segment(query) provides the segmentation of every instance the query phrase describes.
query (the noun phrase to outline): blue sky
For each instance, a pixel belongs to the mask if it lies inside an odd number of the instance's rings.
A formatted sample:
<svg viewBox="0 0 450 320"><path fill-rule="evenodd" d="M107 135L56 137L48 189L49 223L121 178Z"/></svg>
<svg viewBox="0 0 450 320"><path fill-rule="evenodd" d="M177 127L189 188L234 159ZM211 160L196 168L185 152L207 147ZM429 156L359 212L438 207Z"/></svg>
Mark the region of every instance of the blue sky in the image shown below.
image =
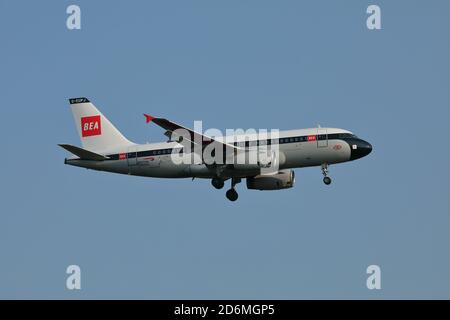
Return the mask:
<svg viewBox="0 0 450 320"><path fill-rule="evenodd" d="M447 162L450 154L446 139L450 111L450 45L448 17L450 3L446 1L337 1L30 1L0 0L0 75L3 154L1 161L0 270L0 298L54 298L223 299L382 298L450 298L449 207ZM64 166L65 151L57 147L58 143L80 144L67 101L69 97L88 96L129 139L138 142L164 141L162 129L146 125L142 113L156 114L191 127L194 120L202 120L205 128L270 128L287 129L323 126L346 128L372 143L375 151L363 160L330 167L333 185L324 186L319 168L296 169L296 187L276 192L245 191L245 184L239 185L240 199L232 204L206 180L163 180L116 175ZM67 265L78 264L82 271L82 291L68 291L65 286ZM70 31L66 28L66 7L72 3L82 7L82 30ZM366 268L373 263L382 267L382 291L366 289ZM379 4L382 14L382 31L369 31L366 27L367 5Z"/></svg>

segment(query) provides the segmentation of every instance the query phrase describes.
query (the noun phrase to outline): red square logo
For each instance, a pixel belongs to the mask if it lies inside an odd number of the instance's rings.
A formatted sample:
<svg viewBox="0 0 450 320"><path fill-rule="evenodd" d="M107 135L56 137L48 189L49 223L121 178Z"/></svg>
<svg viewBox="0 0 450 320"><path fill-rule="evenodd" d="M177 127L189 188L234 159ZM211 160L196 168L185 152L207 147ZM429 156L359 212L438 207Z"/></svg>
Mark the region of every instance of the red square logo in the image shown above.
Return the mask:
<svg viewBox="0 0 450 320"><path fill-rule="evenodd" d="M126 153L119 153L119 160L124 160L128 157L126 157Z"/></svg>
<svg viewBox="0 0 450 320"><path fill-rule="evenodd" d="M316 135L309 135L308 137L308 141L316 141Z"/></svg>
<svg viewBox="0 0 450 320"><path fill-rule="evenodd" d="M95 116L81 117L81 125L82 137L94 136L101 135L101 119L100 115Z"/></svg>

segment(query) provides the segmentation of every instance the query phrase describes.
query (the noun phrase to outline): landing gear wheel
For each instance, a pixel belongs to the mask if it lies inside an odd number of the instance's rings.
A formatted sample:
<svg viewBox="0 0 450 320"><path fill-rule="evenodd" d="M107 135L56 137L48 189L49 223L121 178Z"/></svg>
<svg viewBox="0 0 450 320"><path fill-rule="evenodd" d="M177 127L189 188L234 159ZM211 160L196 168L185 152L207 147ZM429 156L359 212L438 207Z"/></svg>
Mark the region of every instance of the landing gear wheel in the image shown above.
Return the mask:
<svg viewBox="0 0 450 320"><path fill-rule="evenodd" d="M330 177L324 177L323 180L323 182L327 185L331 184L332 180Z"/></svg>
<svg viewBox="0 0 450 320"><path fill-rule="evenodd" d="M224 186L224 181L222 179L214 178L211 181L212 185L217 189L222 189Z"/></svg>
<svg viewBox="0 0 450 320"><path fill-rule="evenodd" d="M329 164L325 163L321 166L323 177L324 175L323 182L327 185L331 184L332 181L330 177L328 177L328 165Z"/></svg>
<svg viewBox="0 0 450 320"><path fill-rule="evenodd" d="M238 199L238 194L234 188L230 189L226 192L226 195L227 199L234 202L235 201Z"/></svg>

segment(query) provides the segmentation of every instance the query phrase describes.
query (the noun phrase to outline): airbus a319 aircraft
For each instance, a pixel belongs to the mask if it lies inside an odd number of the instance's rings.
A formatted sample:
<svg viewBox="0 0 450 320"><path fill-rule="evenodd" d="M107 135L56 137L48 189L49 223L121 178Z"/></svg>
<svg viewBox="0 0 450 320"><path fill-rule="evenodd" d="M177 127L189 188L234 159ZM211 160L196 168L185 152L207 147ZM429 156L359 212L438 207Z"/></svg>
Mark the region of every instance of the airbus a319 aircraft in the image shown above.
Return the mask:
<svg viewBox="0 0 450 320"><path fill-rule="evenodd" d="M213 186L217 189L223 189L226 180L231 180L231 187L225 194L230 201L236 201L238 197L235 187L242 179L246 179L247 188L258 190L279 190L294 187L295 177L293 168L320 166L324 177L323 181L327 186L332 182L328 174L328 165L360 159L372 151L371 144L359 138L349 131L335 128L316 128L280 131L276 139L252 135L235 135L231 137L213 138L182 126L166 119L145 115L147 123L154 123L166 130L165 135L169 137L169 141L149 144L136 144L125 138L107 118L86 98L69 99L77 130L81 139L82 148L67 144L59 145L74 155L65 159L65 164L90 169L139 176L162 178L201 178L210 179ZM215 150L224 150L219 158L225 161L209 161L201 152L215 144L214 150L209 155L214 157ZM182 155L195 158L197 148L202 156L193 162L174 163L173 155ZM236 161L243 155L248 160L250 155L256 152L258 161ZM268 168L276 168L275 171L262 172ZM264 146L264 152L257 151Z"/></svg>

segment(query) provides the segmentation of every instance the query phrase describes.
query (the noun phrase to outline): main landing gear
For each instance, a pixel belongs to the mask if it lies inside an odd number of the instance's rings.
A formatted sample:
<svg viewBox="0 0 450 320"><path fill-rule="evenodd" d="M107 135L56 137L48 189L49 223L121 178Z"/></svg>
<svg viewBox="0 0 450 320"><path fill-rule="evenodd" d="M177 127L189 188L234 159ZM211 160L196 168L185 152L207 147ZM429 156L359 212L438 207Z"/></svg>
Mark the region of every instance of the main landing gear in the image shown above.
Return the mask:
<svg viewBox="0 0 450 320"><path fill-rule="evenodd" d="M224 180L223 180L219 178L213 178L211 182L212 185L217 189L222 189L224 186Z"/></svg>
<svg viewBox="0 0 450 320"><path fill-rule="evenodd" d="M235 185L241 182L241 178L232 178L231 185L231 189L229 189L226 193L226 195L227 199L234 202L235 201L238 199L238 194L236 190L235 189Z"/></svg>
<svg viewBox="0 0 450 320"><path fill-rule="evenodd" d="M237 191L233 188L228 190L227 189L226 195L227 199L234 202L235 201L238 199L238 195Z"/></svg>
<svg viewBox="0 0 450 320"><path fill-rule="evenodd" d="M232 178L231 181L231 187L228 191L227 189L226 195L227 199L234 202L238 199L238 194L236 190L235 189L236 184L240 183L241 182L241 178ZM224 186L225 182L226 181L220 178L213 178L211 181L212 186L217 189L222 189Z"/></svg>
<svg viewBox="0 0 450 320"><path fill-rule="evenodd" d="M330 185L332 181L332 180L328 175L328 165L327 163L323 163L321 169L322 167L322 171L323 177L324 175L323 181L326 185Z"/></svg>

